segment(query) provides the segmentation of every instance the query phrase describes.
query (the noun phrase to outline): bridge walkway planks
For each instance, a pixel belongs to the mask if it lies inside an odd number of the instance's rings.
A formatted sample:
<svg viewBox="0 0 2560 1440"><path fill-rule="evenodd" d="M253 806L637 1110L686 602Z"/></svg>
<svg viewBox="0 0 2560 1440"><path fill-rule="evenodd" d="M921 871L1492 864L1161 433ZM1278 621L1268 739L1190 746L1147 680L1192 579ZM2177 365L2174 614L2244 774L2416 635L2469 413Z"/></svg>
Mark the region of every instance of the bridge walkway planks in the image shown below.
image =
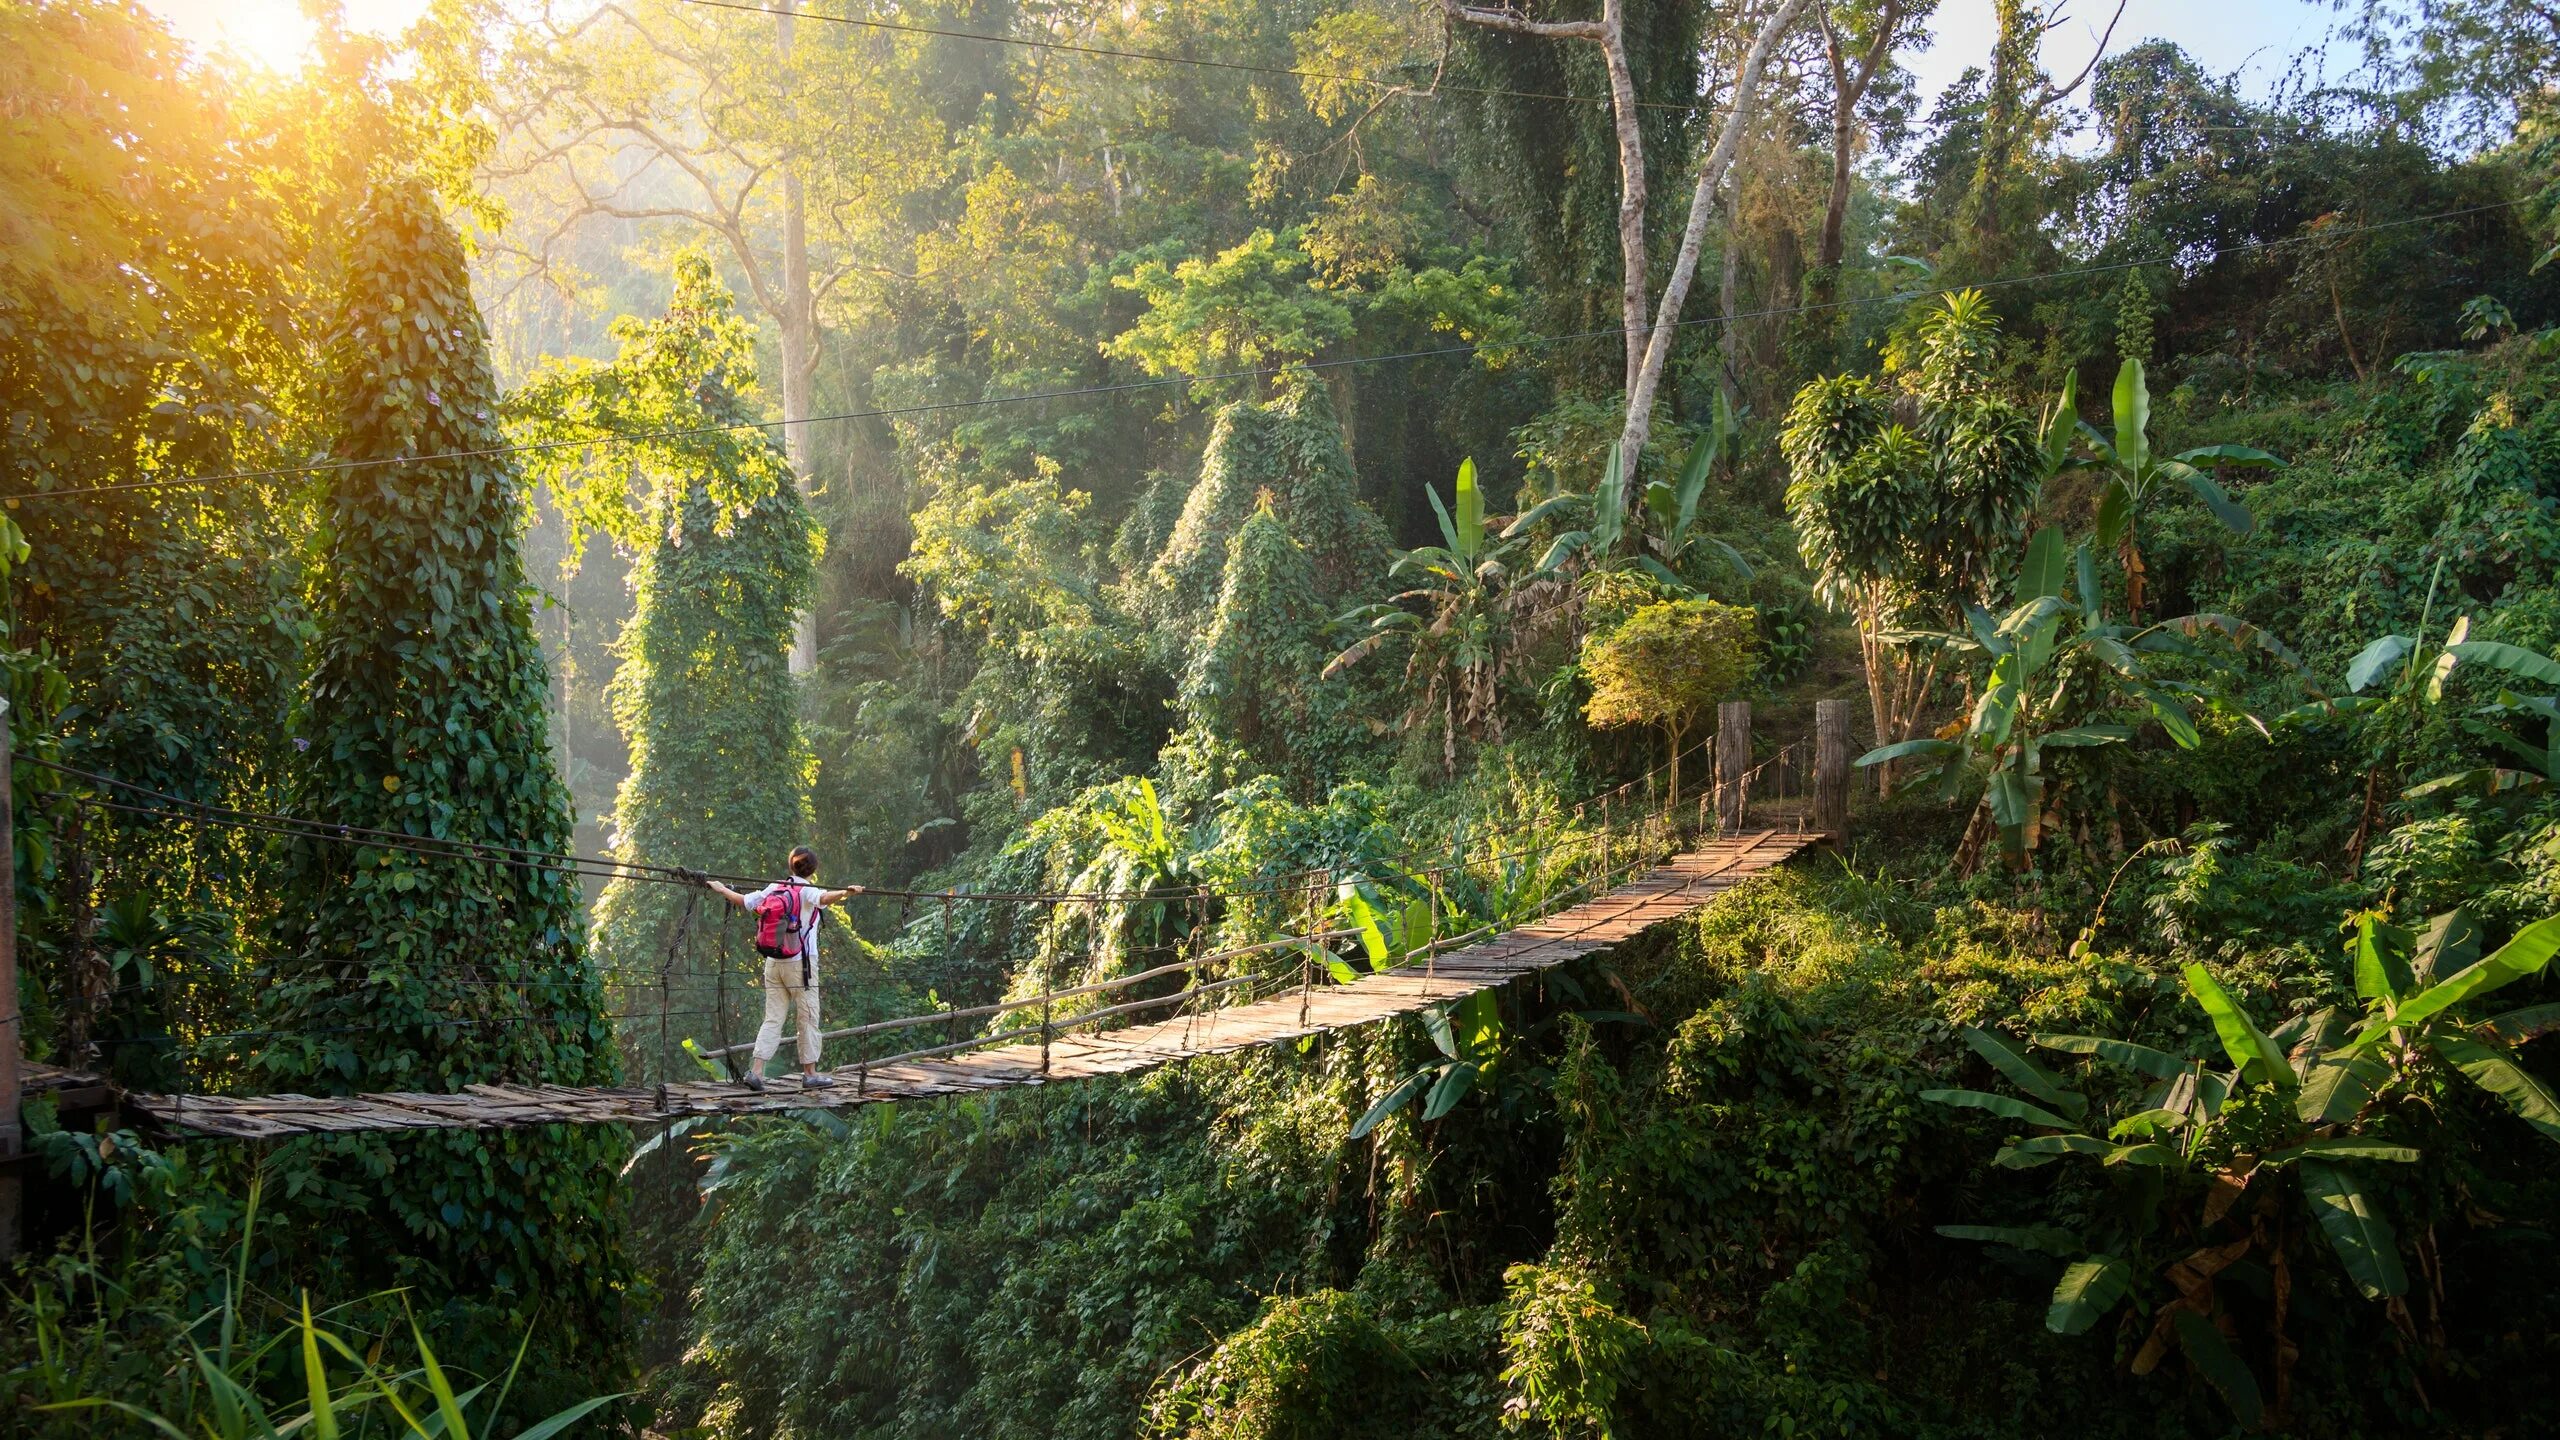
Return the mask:
<svg viewBox="0 0 2560 1440"><path fill-rule="evenodd" d="M864 1105L1135 1073L1197 1057L1287 1041L1420 1011L1616 945L1663 921L1695 911L1734 886L1827 838L1817 833L1762 830L1707 843L1606 894L1472 946L1342 984L1328 983L1243 1004L1111 1031L1053 1037L1044 1068L1038 1042L997 1046L935 1058L834 1070L834 1089L804 1089L796 1076L775 1079L760 1096L736 1084L705 1082L609 1089L477 1084L452 1093L411 1092L330 1097L283 1094L249 1096L126 1094L123 1107L168 1133L255 1140L335 1132L501 1127L562 1123L660 1123L680 1116L733 1115Z"/></svg>

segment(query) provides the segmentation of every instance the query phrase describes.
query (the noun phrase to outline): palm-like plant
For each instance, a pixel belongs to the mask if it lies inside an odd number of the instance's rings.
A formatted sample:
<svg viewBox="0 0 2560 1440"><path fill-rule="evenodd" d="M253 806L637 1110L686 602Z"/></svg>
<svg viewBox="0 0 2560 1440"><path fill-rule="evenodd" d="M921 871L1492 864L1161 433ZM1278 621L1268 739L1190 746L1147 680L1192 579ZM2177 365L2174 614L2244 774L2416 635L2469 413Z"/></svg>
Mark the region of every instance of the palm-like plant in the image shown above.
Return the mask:
<svg viewBox="0 0 2560 1440"><path fill-rule="evenodd" d="M1460 464L1450 504L1425 485L1444 543L1398 553L1390 577L1412 583L1386 601L1358 608L1341 619L1365 632L1330 661L1322 674L1329 680L1380 650L1401 644L1407 651L1408 724L1438 721L1444 736L1444 767L1455 773L1458 735L1482 731L1500 738L1498 687L1518 649L1522 623L1535 615L1548 582L1533 572L1523 584L1517 561L1528 543L1511 529L1496 535L1489 530L1472 458Z"/></svg>
<svg viewBox="0 0 2560 1440"><path fill-rule="evenodd" d="M2079 425L2080 438L2094 454L2096 465L2109 475L2097 512L2096 533L2099 547L2116 549L2125 574L2128 608L2138 619L2144 608L2147 573L2138 541L2141 512L2164 487L2178 483L2196 495L2226 527L2239 536L2251 533L2255 520L2246 508L2233 500L2203 467L2270 468L2286 463L2272 453L2238 444L2217 444L2190 449L2169 457L2154 454L2148 437L2151 403L2143 361L2128 357L2122 364L2113 391L2114 432L2102 437L2093 427Z"/></svg>
<svg viewBox="0 0 2560 1440"><path fill-rule="evenodd" d="M2181 748L2194 749L2201 739L2187 702L2223 703L2197 684L2154 675L2151 662L2169 656L2227 661L2253 649L2298 669L2298 661L2282 643L2242 620L2219 614L2191 615L2140 628L2107 618L2090 545L2066 548L2058 529L2044 526L2031 539L2015 586L2016 604L2002 617L1968 604L1968 632L1895 632L1891 641L1990 663L1979 697L1957 738L1917 738L1876 748L1858 759L1861 768L1905 760L1917 763L1916 779L1943 782L1951 797L1969 778L1981 781L1985 792L1957 861L1969 873L1978 859L1984 824L1997 831L2010 863L2022 865L2039 843L2046 800L2045 752L2124 743L2134 734L2127 717L2147 715ZM2227 655L2197 645L2208 632L2230 642Z"/></svg>
<svg viewBox="0 0 2560 1440"><path fill-rule="evenodd" d="M2131 1109L2104 1126L2092 1122L2088 1098L1997 1034L1968 1029L1966 1042L2025 1096L1960 1089L1923 1091L1925 1101L1988 1112L2038 1131L2001 1148L1994 1165L2025 1170L2075 1154L2133 1175L2150 1169L2203 1188L2194 1226L2164 1234L2158 1187L2143 1185L2102 1234L2052 1226L1947 1225L1939 1233L2074 1259L2054 1288L2047 1328L2082 1334L2139 1287L2164 1277L2175 1294L2156 1297L2149 1333L2131 1367L2144 1374L2177 1348L2248 1424L2256 1424L2263 1401L2255 1377L2221 1336L2214 1277L2257 1250L2266 1266L2282 1270L2288 1259L2261 1227L2225 1224L2242 1195L2288 1172L2346 1276L2367 1299L2396 1298L2408 1288L2392 1227L2357 1179L2357 1164L2415 1162L2420 1151L2376 1133L2403 1112L2426 1116L2447 1073L2459 1073L2546 1136L2560 1142L2560 1099L2515 1057L2511 1046L2560 1025L2560 1005L2534 1006L2480 1019L2458 1018L2457 1008L2545 970L2560 947L2560 915L2533 924L2483 959L2478 928L2458 911L2416 934L2369 914L2354 916L2356 987L2366 1013L2351 1029L2334 1010L2321 1010L2266 1033L2204 965L2185 967L2186 988L2211 1022L2229 1071L2119 1039L2036 1034L2033 1045L2127 1068L2155 1082ZM2291 1351L2279 1338L2273 1349L2282 1367Z"/></svg>
<svg viewBox="0 0 2560 1440"><path fill-rule="evenodd" d="M1698 523L1707 481L1738 428L1729 402L1719 395L1709 428L1683 461L1676 481L1651 480L1643 489L1643 514L1631 516L1625 508L1621 450L1610 446L1599 484L1588 494L1568 493L1551 497L1519 515L1500 533L1505 541L1521 537L1550 521L1570 526L1554 537L1536 566L1538 574L1561 572L1579 558L1588 572L1636 567L1667 586L1675 597L1693 592L1680 567L1692 553L1711 552L1748 582L1754 569L1731 544L1699 530Z"/></svg>

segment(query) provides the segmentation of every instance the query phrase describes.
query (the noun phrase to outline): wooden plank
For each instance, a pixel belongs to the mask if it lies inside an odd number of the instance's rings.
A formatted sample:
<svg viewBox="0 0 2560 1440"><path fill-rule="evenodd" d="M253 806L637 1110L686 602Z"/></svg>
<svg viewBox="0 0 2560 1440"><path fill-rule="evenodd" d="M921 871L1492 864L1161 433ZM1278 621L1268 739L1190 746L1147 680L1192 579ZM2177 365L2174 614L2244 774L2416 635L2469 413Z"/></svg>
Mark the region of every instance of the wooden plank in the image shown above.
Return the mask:
<svg viewBox="0 0 2560 1440"><path fill-rule="evenodd" d="M1493 988L1610 947L1669 919L1693 912L1735 886L1826 837L1763 831L1705 845L1591 900L1474 945L1339 984L1284 989L1256 1002L1151 1019L1111 1032L1082 1031L1052 1037L1044 1070L1037 1041L908 1061L836 1069L834 1089L807 1090L793 1077L777 1077L763 1094L720 1082L688 1081L657 1088L584 1089L544 1084L478 1084L456 1092L400 1092L339 1098L286 1094L246 1097L133 1095L127 1108L172 1131L244 1139L352 1131L654 1121L677 1115L741 1115L883 1103L1142 1072L1195 1057L1232 1052L1404 1015ZM29 1086L44 1086L49 1077L34 1069Z"/></svg>

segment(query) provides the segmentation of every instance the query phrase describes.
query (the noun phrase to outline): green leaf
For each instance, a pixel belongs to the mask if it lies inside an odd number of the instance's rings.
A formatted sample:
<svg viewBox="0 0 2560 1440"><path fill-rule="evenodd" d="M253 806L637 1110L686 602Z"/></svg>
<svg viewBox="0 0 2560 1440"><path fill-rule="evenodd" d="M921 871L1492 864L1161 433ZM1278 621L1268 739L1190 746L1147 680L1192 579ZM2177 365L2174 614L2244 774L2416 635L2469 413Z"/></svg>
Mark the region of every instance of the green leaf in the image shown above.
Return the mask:
<svg viewBox="0 0 2560 1440"><path fill-rule="evenodd" d="M1409 1076L1386 1094L1356 1121L1346 1138L1356 1141L1366 1136L1383 1120L1421 1094L1435 1079L1438 1070L1434 1067L1421 1070Z"/></svg>
<svg viewBox="0 0 2560 1440"><path fill-rule="evenodd" d="M2479 958L2484 936L2482 929L2463 907L2458 908L2432 918L2426 930L2417 937L2412 954L2411 970L2416 981L2430 982L2451 977L2471 967Z"/></svg>
<svg viewBox="0 0 2560 1440"><path fill-rule="evenodd" d="M1472 457L1462 459L1455 481L1456 533L1460 544L1452 547L1471 563L1483 552L1485 535L1483 502Z"/></svg>
<svg viewBox="0 0 2560 1440"><path fill-rule="evenodd" d="M2188 989L2211 1020L2225 1052L2244 1075L2262 1079L2288 1089L2299 1084L2284 1053L2254 1022L2203 965L2189 962L2183 969Z"/></svg>
<svg viewBox="0 0 2560 1440"><path fill-rule="evenodd" d="M2008 1245L2019 1249L2065 1257L2085 1250L2084 1245L2069 1231L2050 1226L2022 1227L1976 1225L1939 1225L1934 1228L1938 1234L1950 1238Z"/></svg>
<svg viewBox="0 0 2560 1440"><path fill-rule="evenodd" d="M2095 537L2100 548L2113 548L2119 543L2132 517L2133 499L2130 489L2121 477L2111 477L2101 495L2097 509Z"/></svg>
<svg viewBox="0 0 2560 1440"><path fill-rule="evenodd" d="M2190 1063L2153 1048L2110 1038L2065 1034L2038 1033L2031 1036L2031 1043L2055 1051L2096 1057L2162 1079L2175 1079L2190 1072Z"/></svg>
<svg viewBox="0 0 2560 1440"><path fill-rule="evenodd" d="M309 1298L306 1290L301 1297L301 1348L313 1433L321 1440L336 1440L339 1430L310 1307Z"/></svg>
<svg viewBox="0 0 2560 1440"><path fill-rule="evenodd" d="M2560 949L2560 915L2531 924L2486 959L2428 987L2401 1004L2394 1015L2396 1024L2411 1026L2450 1007L2541 972Z"/></svg>
<svg viewBox="0 0 2560 1440"><path fill-rule="evenodd" d="M1899 742L1866 752L1855 763L1860 769L1897 760L1910 756L1920 756L1943 759L1960 753L1962 747L1951 741L1924 738Z"/></svg>
<svg viewBox="0 0 2560 1440"><path fill-rule="evenodd" d="M2369 643L2350 662L2346 672L2346 682L2351 692L2361 692L2409 653L2416 644L2411 637L2396 634L2383 636Z"/></svg>
<svg viewBox="0 0 2560 1440"><path fill-rule="evenodd" d="M1965 1027L1961 1033L1967 1045L2020 1089L2076 1120L2086 1112L2086 1097L2068 1089L2058 1076L2013 1046L2001 1035L1975 1027Z"/></svg>
<svg viewBox="0 0 2560 1440"><path fill-rule="evenodd" d="M2350 1137L2337 1137L2311 1140L2301 1145L2273 1152L2263 1157L2262 1164L2276 1165L2292 1163L2307 1159L2330 1160L2361 1160L2385 1163L2416 1163L2421 1153L2413 1147L2393 1145Z"/></svg>
<svg viewBox="0 0 2560 1440"><path fill-rule="evenodd" d="M2043 598L2060 598L2064 593L2069 562L2069 552L2059 527L2048 525L2037 529L2029 540L2017 584L2017 599L2023 602Z"/></svg>
<svg viewBox="0 0 2560 1440"><path fill-rule="evenodd" d="M637 1392L619 1392L582 1401L540 1421L518 1434L513 1440L549 1440L597 1409Z"/></svg>
<svg viewBox="0 0 2560 1440"><path fill-rule="evenodd" d="M2235 534L2244 535L2251 533L2255 519L2246 507L2231 499L2218 483L2209 476L2188 466L2178 464L2178 475L2226 528Z"/></svg>
<svg viewBox="0 0 2560 1440"><path fill-rule="evenodd" d="M2495 1095L2528 1124L2554 1141L2560 1141L2560 1102L2546 1084L2509 1053L2465 1036L2450 1034L2431 1035L2429 1043L2436 1053L2482 1088Z"/></svg>
<svg viewBox="0 0 2560 1440"><path fill-rule="evenodd" d="M2304 1160L2298 1167L2305 1203L2320 1224L2350 1278L2369 1300L2404 1294L2407 1282L2391 1227L2376 1211L2369 1198L2345 1171L2319 1160Z"/></svg>
<svg viewBox="0 0 2560 1440"><path fill-rule="evenodd" d="M2173 1324L2180 1346L2188 1361L2222 1397L2243 1430L2256 1429L2263 1416L2263 1398L2255 1377L2209 1319L2191 1310L2181 1309L2174 1313Z"/></svg>
<svg viewBox="0 0 2560 1440"><path fill-rule="evenodd" d="M2270 452L2239 444L2218 444L2200 447L2181 452L2174 457L2178 461L2192 465L2230 466L2244 468L2284 468L2287 462Z"/></svg>
<svg viewBox="0 0 2560 1440"><path fill-rule="evenodd" d="M1590 498L1569 493L1554 496L1517 515L1500 533L1499 538L1507 540L1517 538L1532 528L1558 513L1587 506Z"/></svg>
<svg viewBox="0 0 2560 1440"><path fill-rule="evenodd" d="M2077 371L2066 371L2061 390L2045 413L2038 441L2049 470L2058 470L2069 457L2077 426Z"/></svg>
<svg viewBox="0 0 2560 1440"><path fill-rule="evenodd" d="M2447 645L2446 652L2464 662L2484 664L2541 684L2560 685L2560 662L2519 646L2493 641L2462 641Z"/></svg>
<svg viewBox="0 0 2560 1440"><path fill-rule="evenodd" d="M2123 1260L2099 1253L2068 1266L2054 1289L2047 1317L2047 1328L2057 1334L2074 1335L2085 1333L2129 1292L2133 1272Z"/></svg>
<svg viewBox="0 0 2560 1440"><path fill-rule="evenodd" d="M1920 1092L1919 1098L1925 1101L1962 1108L1981 1109L2002 1117L2057 1130L2071 1130L2071 1122L2042 1108L2011 1096L1963 1089L1933 1089Z"/></svg>
<svg viewBox="0 0 2560 1440"><path fill-rule="evenodd" d="M1421 1119L1425 1122L1436 1121L1448 1113L1465 1095L1476 1077L1479 1067L1473 1062L1462 1061L1443 1066L1438 1081L1432 1088Z"/></svg>
<svg viewBox="0 0 2560 1440"><path fill-rule="evenodd" d="M2156 1143L2140 1143L2115 1147L2104 1156L2102 1163L2108 1165L2128 1164L2158 1168L2179 1168L2183 1163L2183 1157L2175 1149Z"/></svg>
<svg viewBox="0 0 2560 1440"><path fill-rule="evenodd" d="M2137 476L2150 467L2147 433L2150 403L2143 362L2136 357L2123 360L2113 391L2114 426L2113 445L2121 462Z"/></svg>
<svg viewBox="0 0 2560 1440"><path fill-rule="evenodd" d="M413 1338L418 1350L421 1369L437 1402L437 1409L444 1426L444 1434L455 1440L470 1440L470 1433L461 1411L460 1405L424 1336L413 1320L412 1325Z"/></svg>
<svg viewBox="0 0 2560 1440"><path fill-rule="evenodd" d="M2408 959L2415 939L2406 929L2386 923L2370 911L2356 915L2355 980L2358 997L2369 1002L2393 1002L2416 987Z"/></svg>
<svg viewBox="0 0 2560 1440"><path fill-rule="evenodd" d="M2033 1168L2070 1154L2104 1157L2113 1148L2092 1136L2075 1132L2031 1137L2003 1148L1995 1154L1994 1164L2000 1168L2015 1169Z"/></svg>
<svg viewBox="0 0 2560 1440"><path fill-rule="evenodd" d="M2038 737L2037 744L2050 748L2088 747L2129 741L2132 735L2131 727L2118 724L2089 724L2052 731Z"/></svg>
<svg viewBox="0 0 2560 1440"><path fill-rule="evenodd" d="M2113 1140L2123 1140L2131 1136L2152 1136L2163 1130L2183 1129L2189 1122L2189 1118L2183 1111L2170 1108L2155 1108L2144 1110L2125 1116L2110 1127L2107 1137Z"/></svg>
<svg viewBox="0 0 2560 1440"><path fill-rule="evenodd" d="M2295 1100L2297 1116L2305 1125L2336 1125L2350 1122L2389 1077L2386 1068L2366 1055L2328 1055L2310 1066Z"/></svg>
<svg viewBox="0 0 2560 1440"><path fill-rule="evenodd" d="M2510 1045L2520 1044L2560 1028L2560 1001L2514 1009L2483 1021L2481 1027L2502 1043Z"/></svg>

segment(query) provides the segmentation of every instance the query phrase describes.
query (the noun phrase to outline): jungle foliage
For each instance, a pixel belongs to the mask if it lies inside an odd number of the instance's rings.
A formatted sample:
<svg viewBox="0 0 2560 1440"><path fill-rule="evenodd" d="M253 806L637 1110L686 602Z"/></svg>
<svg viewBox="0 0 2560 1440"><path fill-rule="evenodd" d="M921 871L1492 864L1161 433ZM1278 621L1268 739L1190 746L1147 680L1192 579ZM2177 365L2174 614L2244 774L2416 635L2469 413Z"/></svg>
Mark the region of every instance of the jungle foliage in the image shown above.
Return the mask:
<svg viewBox="0 0 2560 1440"><path fill-rule="evenodd" d="M2551 956L2560 887L2560 145L2548 18L2520 0L2377 0L2344 9L2329 61L2252 92L2162 38L2047 74L2054 4L2000 0L1980 67L1926 96L1905 64L1934 21L1929 0L1811 0L1769 44L1749 121L1713 147L1769 7L1613 2L1616 65L1575 3L931 4L786 17L674 0L437 0L395 41L320 7L300 72L193 54L145 9L102 0L0 4L0 535L27 1048L137 1088L348 1090L665 1079L744 1024L746 955L675 889L515 863L587 840L626 861L758 873L812 840L828 874L933 896L858 901L825 946L829 1023L957 1010L1315 925L1344 933L1309 982L1538 913L1583 877L1538 843L1614 832L1723 699L1754 702L1759 759L1803 735L1812 701L1865 693L1868 774L1851 839L1621 950L1401 1023L1127 1080L624 1135L460 1132L224 1149L31 1112L42 1200L0 1331L0 1406L62 1434L106 1433L105 1400L213 1433L541 1433L585 1415L702 1436L1129 1436L2541 1434L2560 1327ZM1625 256L1670 268L1689 238L1697 298L1648 322L1667 363L1641 451L1626 454ZM1123 901L1007 906L982 896L1094 891ZM243 814L390 831L270 834Z"/></svg>

